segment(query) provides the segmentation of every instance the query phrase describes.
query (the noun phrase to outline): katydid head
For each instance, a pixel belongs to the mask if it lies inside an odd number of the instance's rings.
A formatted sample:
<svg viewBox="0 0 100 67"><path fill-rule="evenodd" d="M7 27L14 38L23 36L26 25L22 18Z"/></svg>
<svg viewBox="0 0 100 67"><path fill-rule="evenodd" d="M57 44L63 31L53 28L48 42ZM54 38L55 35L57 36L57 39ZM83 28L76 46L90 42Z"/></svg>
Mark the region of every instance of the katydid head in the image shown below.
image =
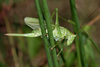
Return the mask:
<svg viewBox="0 0 100 67"><path fill-rule="evenodd" d="M76 35L70 35L67 40L67 44L66 42L67 46L68 46L73 43L74 39L75 39Z"/></svg>

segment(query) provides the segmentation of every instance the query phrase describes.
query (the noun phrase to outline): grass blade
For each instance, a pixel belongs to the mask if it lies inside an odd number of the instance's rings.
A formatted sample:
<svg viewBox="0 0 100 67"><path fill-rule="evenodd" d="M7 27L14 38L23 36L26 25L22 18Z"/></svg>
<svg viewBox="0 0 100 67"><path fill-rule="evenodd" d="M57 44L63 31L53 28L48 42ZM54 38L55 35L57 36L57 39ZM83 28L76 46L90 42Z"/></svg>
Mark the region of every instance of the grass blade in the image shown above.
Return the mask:
<svg viewBox="0 0 100 67"><path fill-rule="evenodd" d="M45 48L48 61L49 67L53 67L53 64L51 56L49 47L49 43L47 37L45 37L46 32L43 18L42 12L40 6L39 0L35 0L36 8L37 6L38 17L40 22L38 23L40 23L41 31L42 31L42 35L44 43Z"/></svg>

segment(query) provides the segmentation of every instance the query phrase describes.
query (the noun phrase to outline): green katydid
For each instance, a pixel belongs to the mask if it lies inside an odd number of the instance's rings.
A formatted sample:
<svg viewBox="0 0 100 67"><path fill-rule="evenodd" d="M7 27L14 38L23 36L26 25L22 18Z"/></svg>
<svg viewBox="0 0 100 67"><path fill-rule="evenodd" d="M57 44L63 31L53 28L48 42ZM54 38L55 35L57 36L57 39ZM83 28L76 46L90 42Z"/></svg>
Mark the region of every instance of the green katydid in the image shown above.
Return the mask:
<svg viewBox="0 0 100 67"><path fill-rule="evenodd" d="M58 17L58 9L56 9L56 20L55 24L56 25L52 24L53 30L53 36L56 42L57 41L61 41L63 39L67 39L67 40L66 44L69 45L73 42L75 37L76 37L76 35L72 33L67 29L61 26L59 26ZM24 20L26 24L27 25L33 29L35 29L31 32L33 33L21 34L11 34L13 33L9 34L5 34L5 35L10 36L18 36L31 37L35 37L42 36L41 29L40 30L39 20L37 18L25 17ZM46 28L46 33L48 33L47 30ZM69 22L71 22L70 20ZM45 21L44 20L44 22L45 22ZM48 35L47 36L48 38Z"/></svg>
<svg viewBox="0 0 100 67"><path fill-rule="evenodd" d="M51 48L52 51L54 47L55 49L56 45L57 45L63 41L64 39L67 40L66 44L68 45L72 44L72 41L73 43L75 36L76 38L76 35L72 33L67 29L61 26L59 26L58 17L58 10L56 7L55 11L56 10L56 19L55 26L52 22L53 36L55 40L55 41L59 41L55 46ZM13 33L9 34L5 34L5 35L10 36L18 36L31 37L35 37L42 36L42 35L39 23L39 19L35 18L28 17L24 18L24 20L27 26L28 25L30 28L35 29L31 32L33 33L19 34L11 34ZM57 56L60 56L58 55L62 52L63 48L62 46L61 49ZM71 21L67 21L69 22L73 24L75 24ZM48 33L47 30L46 28L46 33ZM53 16L55 12L54 10L54 12L52 16ZM66 21L65 18L64 20ZM61 18L61 17L60 16L60 18ZM44 20L44 22L45 22L45 21ZM46 25L45 24L45 26L46 26ZM48 38L48 35L47 36Z"/></svg>
<svg viewBox="0 0 100 67"><path fill-rule="evenodd" d="M74 40L77 34L76 35L72 33L67 29L61 26L59 26L58 17L58 11L57 7L55 10L56 10L56 21L54 25L52 22L53 36L55 40L56 41L60 41L53 47L50 49L53 50L53 48L56 48L54 47L60 43L64 40L65 42L66 40L68 41L64 44L68 45L72 44L72 43ZM14 34L10 33L12 34L6 34L4 35L11 36L18 36L31 37L35 37L42 36L42 35L39 23L39 19L30 17L26 17L25 19L24 17L24 20L27 26L28 25L30 28L35 29L31 32L33 33L19 34L14 33L16 34ZM59 53L57 54L59 55L63 49L61 45L61 49ZM79 29L78 31L80 30L84 23L83 23ZM67 21L69 22L73 24L75 24L71 21ZM95 11L88 17L89 18ZM46 28L46 33L49 33L47 31L47 30ZM52 16L54 15L55 11L54 11L53 15ZM63 19L63 18L59 16L59 17ZM67 20L65 19L64 19L65 21ZM87 20L86 18L85 22ZM47 36L48 38L48 35L46 34ZM44 20L44 22L45 22L45 21ZM45 24L45 26L46 26L46 25ZM77 32L77 33L78 33L79 32Z"/></svg>

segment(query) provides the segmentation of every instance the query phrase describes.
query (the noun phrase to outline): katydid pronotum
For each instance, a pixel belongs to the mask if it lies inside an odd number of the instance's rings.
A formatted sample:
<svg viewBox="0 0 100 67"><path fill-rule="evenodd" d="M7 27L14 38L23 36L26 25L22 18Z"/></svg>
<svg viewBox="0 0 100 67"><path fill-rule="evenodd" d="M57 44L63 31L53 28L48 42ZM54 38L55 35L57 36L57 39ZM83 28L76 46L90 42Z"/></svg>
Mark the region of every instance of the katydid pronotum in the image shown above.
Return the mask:
<svg viewBox="0 0 100 67"><path fill-rule="evenodd" d="M72 44L76 36L76 35L72 33L67 29L61 26L59 26L58 17L58 9L54 9L56 10L56 20L55 24L52 24L53 34L54 40L60 42L65 39L66 40L67 40L65 44L68 45ZM42 36L41 29L39 24L39 20L37 18L25 17L24 20L27 26L28 25L30 28L35 29L31 32L33 33L19 34L14 33L16 34L12 33L10 34L6 34L4 35L11 36L18 36L31 37L35 37ZM58 42L54 47L50 48L52 49L58 44ZM59 55L61 53L62 49L61 50L58 54ZM49 33L47 31L47 30L46 28L46 33ZM48 37L48 34L46 36ZM45 21L44 20L44 22L45 22ZM45 24L45 26L46 26L46 25Z"/></svg>

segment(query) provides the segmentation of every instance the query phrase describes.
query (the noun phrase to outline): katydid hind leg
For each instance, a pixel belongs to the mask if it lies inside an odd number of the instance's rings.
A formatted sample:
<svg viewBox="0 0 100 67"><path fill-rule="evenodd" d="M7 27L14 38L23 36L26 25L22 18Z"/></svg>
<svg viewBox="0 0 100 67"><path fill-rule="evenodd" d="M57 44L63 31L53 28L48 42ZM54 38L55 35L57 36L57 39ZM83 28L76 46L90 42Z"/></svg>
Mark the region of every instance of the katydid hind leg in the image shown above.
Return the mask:
<svg viewBox="0 0 100 67"><path fill-rule="evenodd" d="M57 55L58 58L59 56L63 50L63 48L62 46L58 54Z"/></svg>
<svg viewBox="0 0 100 67"><path fill-rule="evenodd" d="M62 46L58 54L57 55L58 61L59 59L60 61L59 56L63 50L63 48Z"/></svg>
<svg viewBox="0 0 100 67"><path fill-rule="evenodd" d="M51 49L52 50L59 44L64 40L64 38L62 39L54 45Z"/></svg>
<svg viewBox="0 0 100 67"><path fill-rule="evenodd" d="M59 54L58 52L57 57L60 55L63 50L64 46L66 42L66 39L62 39L64 40L62 41L60 46L59 45L57 46L59 50ZM61 46L61 48L59 47Z"/></svg>

